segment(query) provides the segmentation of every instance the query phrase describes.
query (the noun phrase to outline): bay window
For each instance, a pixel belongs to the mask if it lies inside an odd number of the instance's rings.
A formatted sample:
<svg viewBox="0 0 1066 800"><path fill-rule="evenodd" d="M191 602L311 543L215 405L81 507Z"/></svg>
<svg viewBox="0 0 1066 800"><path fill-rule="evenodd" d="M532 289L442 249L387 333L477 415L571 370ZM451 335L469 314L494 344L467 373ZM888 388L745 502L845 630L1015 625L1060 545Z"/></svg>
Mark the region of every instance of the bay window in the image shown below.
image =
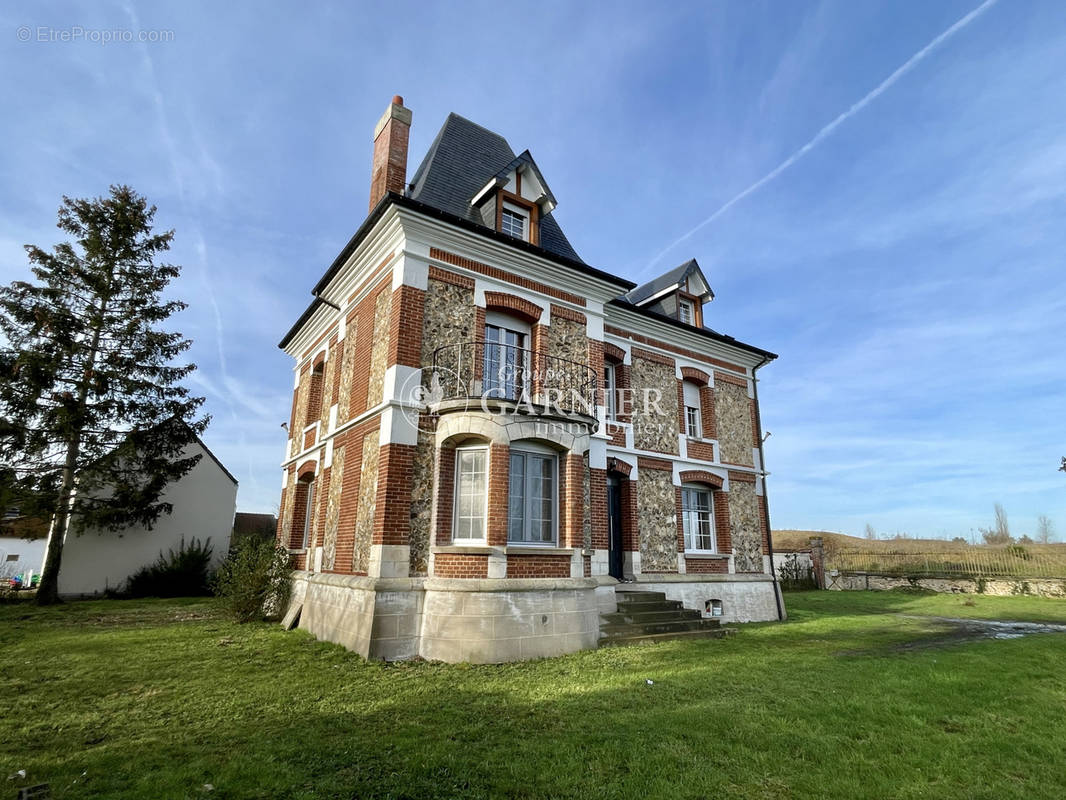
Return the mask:
<svg viewBox="0 0 1066 800"><path fill-rule="evenodd" d="M453 541L474 541L481 542L485 541L487 501L487 449L483 447L472 448L468 447L456 449L453 536Z"/></svg>
<svg viewBox="0 0 1066 800"><path fill-rule="evenodd" d="M554 453L528 450L512 449L510 456L509 498L508 509L508 541L512 543L541 545L552 544L556 541L557 477L557 458Z"/></svg>

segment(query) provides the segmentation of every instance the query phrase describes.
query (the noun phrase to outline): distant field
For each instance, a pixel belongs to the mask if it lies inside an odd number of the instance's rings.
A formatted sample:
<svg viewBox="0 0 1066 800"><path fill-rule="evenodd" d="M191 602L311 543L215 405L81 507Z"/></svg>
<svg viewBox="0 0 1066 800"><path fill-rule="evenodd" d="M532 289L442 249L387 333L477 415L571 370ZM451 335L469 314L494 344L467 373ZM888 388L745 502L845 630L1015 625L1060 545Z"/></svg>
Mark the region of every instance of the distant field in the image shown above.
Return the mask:
<svg viewBox="0 0 1066 800"><path fill-rule="evenodd" d="M966 545L945 540L923 539L870 540L833 532L788 530L773 531L774 548L781 551L807 548L811 536L822 536L828 567L844 570L917 575L945 574L1032 577L1066 577L1066 544L1030 545Z"/></svg>

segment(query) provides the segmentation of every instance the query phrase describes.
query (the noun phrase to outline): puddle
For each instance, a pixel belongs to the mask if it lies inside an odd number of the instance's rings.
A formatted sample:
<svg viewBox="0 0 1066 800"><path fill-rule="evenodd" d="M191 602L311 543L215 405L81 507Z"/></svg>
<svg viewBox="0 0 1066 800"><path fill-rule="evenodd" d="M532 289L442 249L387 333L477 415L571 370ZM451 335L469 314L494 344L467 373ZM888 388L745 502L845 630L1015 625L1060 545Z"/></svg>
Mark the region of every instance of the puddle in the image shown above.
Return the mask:
<svg viewBox="0 0 1066 800"><path fill-rule="evenodd" d="M899 614L901 618L937 624L944 627L942 631L924 634L913 640L893 645L890 650L900 652L940 648L986 640L1004 640L1015 639L1030 635L1043 634L1066 633L1066 624L1038 623L1017 621L925 616ZM876 651L852 652L841 655L870 655Z"/></svg>

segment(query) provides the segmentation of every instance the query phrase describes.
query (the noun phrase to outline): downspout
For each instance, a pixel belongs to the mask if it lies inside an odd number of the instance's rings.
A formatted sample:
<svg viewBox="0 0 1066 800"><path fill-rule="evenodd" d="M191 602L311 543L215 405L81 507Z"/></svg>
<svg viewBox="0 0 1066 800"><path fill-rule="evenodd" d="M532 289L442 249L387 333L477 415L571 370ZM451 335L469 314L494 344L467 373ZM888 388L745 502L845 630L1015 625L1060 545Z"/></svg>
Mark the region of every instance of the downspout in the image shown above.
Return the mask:
<svg viewBox="0 0 1066 800"><path fill-rule="evenodd" d="M776 570L774 566L774 552L768 505L768 495L766 478L767 474L763 446L763 437L761 423L761 409L759 405L756 371L773 359L764 357L762 361L752 369L752 382L754 399L757 411L756 420L758 445L760 464L763 480L763 499L762 503L764 522L766 528L772 580L779 621L784 621L785 613L781 589L776 574Z"/></svg>

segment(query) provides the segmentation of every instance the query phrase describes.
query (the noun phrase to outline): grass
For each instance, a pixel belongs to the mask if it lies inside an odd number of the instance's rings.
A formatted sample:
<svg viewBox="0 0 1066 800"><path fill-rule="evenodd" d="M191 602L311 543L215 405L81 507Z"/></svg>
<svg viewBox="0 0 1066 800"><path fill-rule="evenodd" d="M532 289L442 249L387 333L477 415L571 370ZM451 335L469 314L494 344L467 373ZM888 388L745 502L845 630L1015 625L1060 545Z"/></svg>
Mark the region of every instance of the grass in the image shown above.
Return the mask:
<svg viewBox="0 0 1066 800"><path fill-rule="evenodd" d="M738 798L1022 798L1059 797L1066 778L1060 743L1066 739L1066 636L1046 635L902 652L901 643L942 634L943 624L906 615L978 616L1066 622L1066 601L942 595L814 592L788 595L789 623L741 626L736 638L586 652L558 659L497 666L367 663L339 648L266 624L238 626L222 619L203 601L90 601L42 610L22 604L0 606L0 680L8 728L0 753L0 779L25 768L28 782L51 782L55 798L432 798L437 797Z"/></svg>

